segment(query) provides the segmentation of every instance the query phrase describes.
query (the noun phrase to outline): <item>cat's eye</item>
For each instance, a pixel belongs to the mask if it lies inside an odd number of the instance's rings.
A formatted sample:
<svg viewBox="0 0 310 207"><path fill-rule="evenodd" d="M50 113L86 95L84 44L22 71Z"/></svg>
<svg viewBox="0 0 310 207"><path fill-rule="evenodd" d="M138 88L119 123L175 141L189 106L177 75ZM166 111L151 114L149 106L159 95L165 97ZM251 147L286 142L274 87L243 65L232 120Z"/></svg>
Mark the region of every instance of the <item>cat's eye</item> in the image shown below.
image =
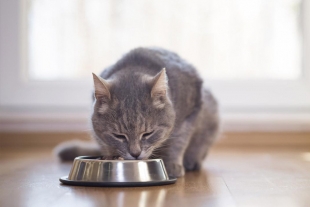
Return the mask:
<svg viewBox="0 0 310 207"><path fill-rule="evenodd" d="M145 133L141 136L144 138L147 138L148 137L154 133L154 131L150 131L152 132Z"/></svg>
<svg viewBox="0 0 310 207"><path fill-rule="evenodd" d="M126 136L124 135L112 133L114 137L115 137L122 140L126 140Z"/></svg>

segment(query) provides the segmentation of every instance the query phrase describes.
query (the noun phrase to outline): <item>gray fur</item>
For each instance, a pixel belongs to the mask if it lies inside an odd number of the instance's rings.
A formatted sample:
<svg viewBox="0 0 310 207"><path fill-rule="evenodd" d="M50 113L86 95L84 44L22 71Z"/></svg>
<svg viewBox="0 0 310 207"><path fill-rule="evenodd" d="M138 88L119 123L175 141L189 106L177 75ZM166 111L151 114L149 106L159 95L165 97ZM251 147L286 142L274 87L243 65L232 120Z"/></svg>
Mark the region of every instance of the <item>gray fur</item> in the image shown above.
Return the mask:
<svg viewBox="0 0 310 207"><path fill-rule="evenodd" d="M121 156L126 159L137 159L162 158L170 176L178 177L184 175L185 170L199 170L202 162L218 133L219 123L217 103L209 90L203 88L203 82L193 66L182 59L175 53L159 48L138 48L131 51L124 56L115 64L104 70L100 76L109 83L110 99L103 95L94 100L94 110L92 116L93 136L101 148L101 154L108 156ZM151 97L151 92L154 85L155 77L161 72L164 67L168 78L167 94L160 94L156 97ZM70 157L65 146L59 153L60 158ZM148 138L141 138L141 133L153 132ZM115 134L125 135L126 139L115 137ZM72 155L77 156L77 150L73 150ZM84 155L83 150L79 149L80 155ZM155 106L160 101L160 107Z"/></svg>

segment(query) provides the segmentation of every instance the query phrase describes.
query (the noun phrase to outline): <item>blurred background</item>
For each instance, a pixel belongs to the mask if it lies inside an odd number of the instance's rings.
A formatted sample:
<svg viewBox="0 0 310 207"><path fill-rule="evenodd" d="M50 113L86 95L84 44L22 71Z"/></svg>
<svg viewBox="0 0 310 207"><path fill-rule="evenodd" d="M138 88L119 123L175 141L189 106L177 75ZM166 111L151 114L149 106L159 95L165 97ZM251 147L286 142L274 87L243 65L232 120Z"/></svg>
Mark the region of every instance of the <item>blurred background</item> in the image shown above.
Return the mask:
<svg viewBox="0 0 310 207"><path fill-rule="evenodd" d="M121 54L133 48L141 46L161 46L176 51L195 64L202 75L207 79L261 79L292 80L300 78L302 73L301 62L302 29L301 24L301 0L264 1L260 0L250 1L243 0L225 1L195 1L190 4L184 0L176 2L172 1L102 1L98 0L88 1L74 0L64 1L33 0L25 2L26 22L26 43L28 78L32 80L68 80L87 79L90 75L90 71L100 72L103 67L113 63L119 58Z"/></svg>
<svg viewBox="0 0 310 207"><path fill-rule="evenodd" d="M221 106L222 127L227 143L254 143L263 142L274 143L283 142L292 143L299 139L286 136L291 133L303 134L298 141L310 142L310 49L310 2L306 0L197 0L190 1L182 0L177 1L167 0L152 1L136 0L127 1L121 0L106 1L96 0L0 0L0 124L1 146L54 145L63 140L75 138L86 138L91 128L88 120L91 112L92 72L99 74L102 69L114 63L126 52L136 47L145 46L159 46L176 52L195 66L204 79L206 84L215 94ZM272 133L273 140L265 134Z"/></svg>

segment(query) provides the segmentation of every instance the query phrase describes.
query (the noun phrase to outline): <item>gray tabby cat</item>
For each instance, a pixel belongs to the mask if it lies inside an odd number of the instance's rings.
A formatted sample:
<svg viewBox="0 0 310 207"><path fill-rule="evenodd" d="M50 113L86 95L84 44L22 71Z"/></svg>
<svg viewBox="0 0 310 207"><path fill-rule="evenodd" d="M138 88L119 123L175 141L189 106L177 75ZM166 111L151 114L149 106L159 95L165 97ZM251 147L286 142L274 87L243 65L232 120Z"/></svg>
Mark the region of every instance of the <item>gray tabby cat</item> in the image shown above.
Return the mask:
<svg viewBox="0 0 310 207"><path fill-rule="evenodd" d="M178 177L183 176L186 170L199 170L210 146L218 134L219 123L217 103L209 90L203 88L203 82L197 73L194 67L182 59L175 53L159 48L138 48L131 51L124 56L115 64L103 71L100 77L93 74L95 90L95 98L92 118L93 136L99 145L95 146L84 143L67 143L57 147L58 155L62 160L72 160L75 156L100 154L109 157L120 156L128 160L138 159L163 158L169 176Z"/></svg>

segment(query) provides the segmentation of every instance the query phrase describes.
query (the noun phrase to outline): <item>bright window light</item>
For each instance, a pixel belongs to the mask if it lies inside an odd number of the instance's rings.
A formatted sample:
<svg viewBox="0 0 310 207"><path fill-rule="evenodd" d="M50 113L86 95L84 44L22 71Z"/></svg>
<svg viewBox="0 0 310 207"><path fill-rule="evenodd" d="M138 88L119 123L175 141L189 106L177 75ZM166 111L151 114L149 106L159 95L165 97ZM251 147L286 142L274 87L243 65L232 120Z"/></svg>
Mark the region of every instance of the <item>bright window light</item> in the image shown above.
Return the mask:
<svg viewBox="0 0 310 207"><path fill-rule="evenodd" d="M252 79L257 80L265 79L286 80L294 80L300 78L302 74L301 61L301 43L300 12L301 0L190 0L159 0L155 1L135 0L127 1L77 0L28 0L27 7L28 26L27 30L28 42L27 50L28 60L28 77L32 80L72 80L83 79L91 77L91 72L99 73L103 68L112 64L125 52L140 46L159 46L175 51L198 68L203 77L209 79L232 80Z"/></svg>

